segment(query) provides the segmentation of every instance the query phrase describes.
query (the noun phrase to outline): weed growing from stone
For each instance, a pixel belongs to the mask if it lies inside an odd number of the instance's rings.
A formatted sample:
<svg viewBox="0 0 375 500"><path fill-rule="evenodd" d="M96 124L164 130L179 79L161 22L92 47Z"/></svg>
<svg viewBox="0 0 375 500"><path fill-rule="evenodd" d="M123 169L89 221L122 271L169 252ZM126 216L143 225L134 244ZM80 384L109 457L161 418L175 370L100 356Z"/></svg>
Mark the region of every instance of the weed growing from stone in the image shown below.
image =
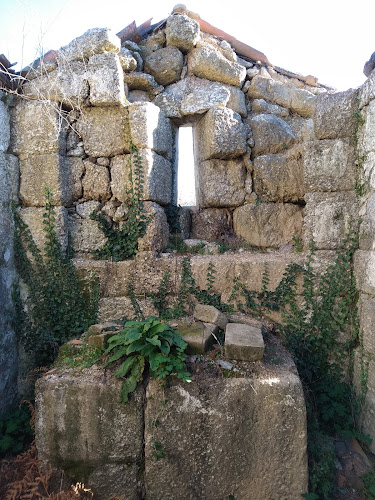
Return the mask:
<svg viewBox="0 0 375 500"><path fill-rule="evenodd" d="M127 292L131 302L134 311L135 317L135 319L140 320L145 320L145 316L144 315L141 307L136 297L133 283L130 281L128 281L127 286Z"/></svg>
<svg viewBox="0 0 375 500"><path fill-rule="evenodd" d="M181 233L181 227L179 219L180 214L181 210L181 207L170 203L164 209L166 215L170 233L173 235L180 235Z"/></svg>
<svg viewBox="0 0 375 500"><path fill-rule="evenodd" d="M169 243L167 248L175 251L179 255L184 255L188 254L193 255L198 255L196 254L203 255L205 252L205 242L200 242L195 245L190 246L185 243L182 238L181 234L174 233L176 234L170 235Z"/></svg>
<svg viewBox="0 0 375 500"><path fill-rule="evenodd" d="M15 249L16 265L20 276L28 288L28 308L27 312L21 297L19 286L14 287L13 294L15 309L15 329L19 339L24 346L26 351L34 354L36 363L39 366L50 363L56 355L60 345L82 333L92 324L96 322L99 294L99 280L95 275L86 281L80 280L69 255L63 251L57 236L55 224L55 211L50 191L46 188L46 203L43 223L45 237L44 254L37 246L33 239L29 229L16 210L14 217L15 223Z"/></svg>
<svg viewBox="0 0 375 500"><path fill-rule="evenodd" d="M220 254L222 254L231 251L246 250L255 251L253 250L261 251L262 249L256 247L245 241L241 238L237 237L238 238L232 238L228 241L224 239L221 241L216 242Z"/></svg>
<svg viewBox="0 0 375 500"><path fill-rule="evenodd" d="M152 302L154 306L157 310L160 318L163 319L169 319L169 309L167 306L167 298L169 294L170 290L170 286L171 272L170 267L168 266L163 276L162 280L158 289L157 293L152 296Z"/></svg>
<svg viewBox="0 0 375 500"><path fill-rule="evenodd" d="M152 458L158 460L165 457L166 456L161 443L160 442L154 441L152 444Z"/></svg>
<svg viewBox="0 0 375 500"><path fill-rule="evenodd" d="M236 303L237 310L246 314L250 313L252 315L259 318L267 317L268 311L279 311L285 304L293 290L296 284L296 278L303 268L297 264L291 262L286 268L283 277L275 291L268 290L269 278L269 272L268 263L265 263L265 269L262 278L262 287L260 292L248 290L244 284L237 278L234 279L230 301Z"/></svg>
<svg viewBox="0 0 375 500"><path fill-rule="evenodd" d="M293 239L294 247L294 251L297 253L301 253L303 250L303 243L299 237L293 236L292 241Z"/></svg>
<svg viewBox="0 0 375 500"><path fill-rule="evenodd" d="M308 418L308 444L310 460L310 481L312 492L327 500L332 497L332 481L334 474L333 453L327 454L328 445L322 446L327 437L337 433L355 436L368 443L370 437L361 435L356 429L356 416L358 416L360 401L356 398L352 389L344 380L344 372L345 360L358 342L359 328L357 310L357 294L351 261L358 244L358 235L349 232L335 259L321 278L316 291L314 289L317 280L312 267L315 249L312 248L303 272L303 306L297 306L295 289L283 310L284 325L280 328L286 344L293 355L305 390ZM345 343L339 342L339 337L347 332L351 334Z"/></svg>
<svg viewBox="0 0 375 500"><path fill-rule="evenodd" d="M138 240L144 236L151 217L146 215L143 202L144 180L143 166L140 154L135 146L131 147L132 158L129 173L129 181L130 187L127 193L127 200L125 204L127 208L127 218L120 228L114 227L110 221L102 214L94 211L90 216L91 219L97 221L100 228L108 240L101 249L93 251L94 257L98 259L111 259L115 261L130 259L134 258L138 251Z"/></svg>
<svg viewBox="0 0 375 500"><path fill-rule="evenodd" d="M121 363L113 375L118 378L124 378L121 389L121 401L128 402L129 394L134 391L138 383L142 381L146 368L154 379L164 379L169 375L173 374L185 382L190 381L190 375L185 366L186 355L184 352L187 345L173 327L161 322L158 318L150 317L143 321L130 321L126 323L123 330L109 339L109 346L105 352L106 355L112 353L105 365L105 368L121 359Z"/></svg>
<svg viewBox="0 0 375 500"><path fill-rule="evenodd" d="M213 288L216 270L214 264L210 263L208 267L206 281L206 289L202 289L197 285L192 272L190 257L183 257L182 264L181 281L176 300L174 304L165 314L167 314L169 319L181 317L190 314L192 306L192 298L194 297L202 304L211 305L224 312L229 313L233 312L233 308L221 301L221 294L217 293L214 293Z"/></svg>

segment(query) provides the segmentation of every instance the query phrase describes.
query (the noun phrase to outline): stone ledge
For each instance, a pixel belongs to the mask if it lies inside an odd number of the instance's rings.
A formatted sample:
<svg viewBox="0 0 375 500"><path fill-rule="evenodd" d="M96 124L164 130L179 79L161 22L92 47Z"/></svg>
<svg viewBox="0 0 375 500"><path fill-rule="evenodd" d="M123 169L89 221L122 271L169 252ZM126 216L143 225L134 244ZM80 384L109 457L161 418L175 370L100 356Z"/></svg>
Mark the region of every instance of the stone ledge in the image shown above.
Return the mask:
<svg viewBox="0 0 375 500"><path fill-rule="evenodd" d="M192 272L198 286L205 290L207 285L206 279L208 268L211 262L215 267L215 281L212 288L215 293L230 294L232 290L233 280L236 276L241 276L241 281L250 289L260 293L262 286L262 276L267 262L270 277L269 290L274 290L282 278L286 267L291 261L302 265L304 261L304 254L276 252L242 252L235 254L228 254L191 256L191 262ZM106 260L98 261L84 258L74 259L74 264L83 278L93 272L99 276L101 284L101 297L106 298L127 297L127 285L130 280L133 284L137 295L148 295L158 289L164 274L168 266L175 271L177 279L174 290L178 290L180 283L182 256L176 256L169 254L161 254L160 258L155 258L145 263L132 260L113 262ZM322 263L322 269L334 257L333 253L327 252L321 252L317 261Z"/></svg>

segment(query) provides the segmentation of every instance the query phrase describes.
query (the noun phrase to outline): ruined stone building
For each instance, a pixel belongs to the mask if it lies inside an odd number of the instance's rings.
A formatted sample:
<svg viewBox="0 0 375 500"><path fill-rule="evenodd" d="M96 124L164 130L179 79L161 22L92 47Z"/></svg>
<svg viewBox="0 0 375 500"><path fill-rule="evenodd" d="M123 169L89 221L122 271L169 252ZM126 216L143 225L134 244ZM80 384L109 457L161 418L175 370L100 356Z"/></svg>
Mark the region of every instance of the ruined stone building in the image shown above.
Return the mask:
<svg viewBox="0 0 375 500"><path fill-rule="evenodd" d="M37 244L43 246L44 187L50 188L56 207L57 230L64 249L70 232L75 265L83 276L93 271L100 277L99 321L133 315L127 284L130 278L146 314L155 314L150 298L169 265L179 273L182 260L167 249L170 234L165 208L176 203L178 195L178 139L181 126L193 127L196 194L196 206L182 209L179 219L184 240L204 240L206 254L191 257L192 274L203 289L210 261L216 267L215 291L228 300L236 276L252 290L261 290L264 265L268 263L271 290L279 283L289 262L303 263L304 253L295 253L296 244L306 251L312 238L316 246L315 265L317 274L324 272L350 228L359 232L359 247L353 260L359 296L359 312L363 352L369 364L367 406L362 418L362 431L373 434L375 427L375 187L373 171L375 164L375 70L360 88L336 93L310 76L306 77L273 66L261 52L211 32L199 17L179 6L169 18L155 26L129 27L116 36L108 29L93 29L28 68L21 94L10 104L0 99L0 329L0 409L5 412L17 392L17 348L10 320L12 287L17 278L14 265L12 204L19 204L19 214L28 225ZM144 206L151 219L135 260L93 260L91 251L101 249L107 240L90 214L97 209L112 223L121 223L127 217L123 206L128 188L133 145L138 150L144 167ZM130 472L121 461L121 451L93 472L92 483L100 484L103 476L114 477L119 473L129 488L129 498L139 498L136 487L137 436L136 430L126 445L135 449ZM276 466L273 473L283 498L298 498L307 481L305 449L290 467L301 472L281 478ZM178 485L178 470L161 471L159 462L145 474L150 498L166 498L158 489L158 484ZM296 394L290 434L297 434L304 425L298 421L303 400L299 386L289 371L280 384L286 384L285 399ZM257 250L222 254L215 251L215 243L229 239L241 238ZM143 403L140 393L133 402L134 415L113 417L117 426L134 426ZM213 484L206 470L204 499L216 499L222 483ZM240 382L233 378L222 391L229 405L234 404L229 395ZM199 406L198 394L183 394L186 404ZM214 406L201 412L202 418L216 420ZM359 384L359 352L355 361L354 377ZM258 383L257 391L267 399L267 387ZM235 477L246 492L245 477ZM211 402L220 397L217 393L206 396ZM295 491L286 489L295 482Z"/></svg>

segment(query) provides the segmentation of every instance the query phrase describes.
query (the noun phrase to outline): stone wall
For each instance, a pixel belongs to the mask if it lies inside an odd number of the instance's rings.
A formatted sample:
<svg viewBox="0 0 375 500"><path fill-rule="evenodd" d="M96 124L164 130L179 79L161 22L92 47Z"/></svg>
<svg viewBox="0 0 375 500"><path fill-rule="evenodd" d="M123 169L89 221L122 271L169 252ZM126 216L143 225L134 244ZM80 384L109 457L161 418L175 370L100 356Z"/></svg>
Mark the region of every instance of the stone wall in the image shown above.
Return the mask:
<svg viewBox="0 0 375 500"><path fill-rule="evenodd" d="M145 180L144 199L148 211L154 214L152 226L141 244L142 251L161 251L168 243L168 232L162 207L176 199L174 180L177 174L174 136L179 126L189 123L194 127L198 208L192 214L191 237L215 241L233 232L252 245L264 248L277 248L303 238L304 181L303 176L303 144L314 139L312 118L317 96L326 90L318 86L307 85L301 80L284 76L273 69L239 58L228 43L199 31L198 23L184 14L168 17L166 25L138 44L119 40L106 29L91 30L61 49L56 60L31 71L23 90L28 99L20 101L13 114L12 151L20 157L22 214L37 235L40 210L44 203L44 187L49 187L59 208L61 228L70 228L74 251L79 257L89 256L91 251L102 247L105 239L89 216L94 209L100 211L112 222L120 224L126 215L121 205L125 200L131 162L130 141L139 149L144 167Z"/></svg>
<svg viewBox="0 0 375 500"><path fill-rule="evenodd" d="M104 320L133 315L126 283L132 282L147 314L155 313L147 297L154 293L168 266L176 271L175 286L179 282L181 260L165 250L170 237L164 208L176 198L176 138L180 125L193 124L198 207L190 211L190 223L185 226L185 236L212 242L221 241L228 236L240 237L260 251L192 258L192 271L202 288L210 260L217 266L215 289L225 301L230 294L233 278L238 277L250 288L260 290L265 261L269 263L271 290L277 285L287 264L292 260L302 262L303 256L295 255L293 245L302 241L305 251L312 237L316 245L316 267L319 274L332 261L349 228L356 229L361 214L360 245L355 262L360 294L360 316L365 356L369 361L368 410L364 413L363 428L369 431L375 422L375 387L373 383L373 286L374 186L372 173L375 155L374 129L375 76L371 75L361 89L332 93L312 80L310 86L301 78L238 56L227 42L201 32L197 21L180 12L139 43L121 41L107 29L90 30L60 50L55 60L32 68L23 89L24 95L11 110L11 141L1 151L11 173L16 171L17 156L20 164L20 213L29 226L39 246L43 245L42 218L45 186L50 188L57 207L57 226L62 243L66 247L68 230L76 256L75 263L82 274L95 270L101 278L100 319ZM120 224L127 217L123 204L126 199L132 160L131 143L138 148L143 163L145 208L154 217L139 245L140 251L135 260L122 262L94 261L90 253L102 247L106 239L90 216L93 210L101 212L112 225ZM2 269L10 269L3 258ZM3 105L4 124L8 115Z"/></svg>
<svg viewBox="0 0 375 500"><path fill-rule="evenodd" d="M199 31L199 23L185 15L169 16L166 24L138 44L128 41L122 43L107 29L92 29L61 49L55 61L32 69L23 90L28 100L21 99L12 113L12 151L20 158L20 212L39 244L43 244L42 217L45 187L50 187L57 207L58 226L64 246L70 230L77 265L86 271L99 268L102 280L100 319L133 314L125 285L130 280L136 284L136 291L147 296L154 291L152 284L158 283L167 265L175 266L173 254L158 254L168 245L169 231L163 208L176 199L175 182L177 171L175 147L178 127L185 124L193 124L198 205L190 214L191 224L185 226L185 236L214 242L230 236L241 237L249 244L276 255L260 254L243 254L245 264L231 265L227 283L217 290L227 293L232 277L239 276L249 285L262 274L266 260L276 261L279 269L295 258L292 244L309 238L321 216L315 211L316 201L323 207L332 200L343 206L349 184L345 182L347 171L342 172L342 184L326 183L325 190L338 192L321 194L314 164L314 115L316 101L325 89L315 84L308 85L300 79L285 76L273 68L240 59L228 43ZM95 263L90 253L102 247L106 240L96 221L89 219L93 210L99 210L112 225L121 224L127 215L122 204L126 199L132 161L130 142L140 151L145 178L144 199L146 209L153 217L146 234L139 243L140 253L134 263ZM219 275L225 275L228 266L224 257L212 256ZM342 150L347 153L349 147L347 139L334 145L337 160ZM242 274L241 266L256 269L256 278ZM107 276L116 275L111 292L106 288ZM336 243L318 242L322 250L335 248ZM323 143L326 159L331 157L330 142ZM310 160L309 174L305 180L304 164ZM201 266L198 261L193 266L193 272Z"/></svg>
<svg viewBox="0 0 375 500"><path fill-rule="evenodd" d="M12 327L12 288L16 278L13 250L13 223L12 204L18 202L18 161L16 157L8 153L8 149L10 137L9 114L9 109L6 103L1 98L6 96L0 91L0 305L0 416L11 408L17 394L17 354L15 333Z"/></svg>
<svg viewBox="0 0 375 500"><path fill-rule="evenodd" d="M238 56L227 42L200 31L198 23L187 15L179 13L168 18L165 24L137 44L128 40L122 43L108 28L90 30L61 49L54 60L32 67L23 88L24 95L12 110L10 151L20 159L20 214L29 226L39 246L43 246L42 218L45 186L50 189L57 207L57 227L64 247L70 232L77 267L84 273L96 270L101 279L100 320L133 315L126 284L134 282L136 293L143 298L146 313L154 312L146 297L154 292L168 266L176 270L176 284L179 279L180 261L171 253L162 253L168 244L169 232L164 207L176 199L176 138L179 125L193 124L198 204L186 219L185 236L213 242L237 236L261 251L231 256L209 256L217 270L215 288L227 299L235 276L250 287L260 283L265 263L270 262L273 288L288 262L297 259L293 245L302 241L305 250L312 236L317 246L317 267L322 270L331 261L351 222L357 220L355 137L357 101L355 91L333 94L313 81L310 86L302 79ZM127 215L124 208L132 165L131 143L138 148L143 163L145 208L152 217L146 234L139 243L140 252L134 262L93 261L91 252L102 247L107 240L90 215L94 210L101 212L113 226L120 225ZM204 287L203 276L209 261L194 257L192 267L196 280Z"/></svg>
<svg viewBox="0 0 375 500"><path fill-rule="evenodd" d="M358 189L360 208L359 214L361 219L359 249L355 255L355 268L359 293L359 310L360 328L362 339L362 347L358 349L355 358L355 381L359 390L367 383L367 391L361 424L364 433L374 436L375 420L375 336L374 332L375 318L375 307L374 298L375 292L374 269L375 248L374 243L375 239L375 214L374 210L375 192L374 176L375 158L375 72L373 71L367 80L359 90L358 99L358 105L360 112L358 119L357 155L359 168ZM370 448L374 453L375 445L374 440Z"/></svg>

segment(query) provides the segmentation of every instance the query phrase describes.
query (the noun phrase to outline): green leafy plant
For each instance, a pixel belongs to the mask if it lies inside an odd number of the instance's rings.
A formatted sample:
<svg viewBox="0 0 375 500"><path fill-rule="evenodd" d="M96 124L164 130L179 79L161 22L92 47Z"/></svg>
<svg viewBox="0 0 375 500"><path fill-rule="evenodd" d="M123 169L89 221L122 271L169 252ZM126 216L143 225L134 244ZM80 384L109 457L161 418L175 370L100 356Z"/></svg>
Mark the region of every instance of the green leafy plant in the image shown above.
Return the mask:
<svg viewBox="0 0 375 500"><path fill-rule="evenodd" d="M213 287L215 282L215 278L216 270L214 264L211 262L210 262L208 267L207 274L207 291L210 295L211 294L213 293Z"/></svg>
<svg viewBox="0 0 375 500"><path fill-rule="evenodd" d="M169 227L169 230L172 235L179 234L181 233L180 217L181 207L177 205L172 204L172 203L167 205L164 209Z"/></svg>
<svg viewBox="0 0 375 500"><path fill-rule="evenodd" d="M111 352L111 356L106 363L106 367L121 360L120 365L113 376L120 378L125 377L121 390L121 400L125 403L129 398L129 394L134 391L137 385L143 378L145 369L149 370L151 376L155 379L164 379L169 375L173 374L184 381L190 381L190 375L185 366L186 355L184 351L187 345L173 327L161 322L158 318L150 317L143 321L130 321L126 323L123 330L109 339L109 346L105 352L106 356Z"/></svg>
<svg viewBox="0 0 375 500"><path fill-rule="evenodd" d="M224 239L220 241L216 242L220 255L229 251L236 251L240 249L249 250L253 251L255 250L261 251L261 249L255 247L251 244L245 241L239 237L232 237L228 240Z"/></svg>
<svg viewBox="0 0 375 500"><path fill-rule="evenodd" d="M200 303L214 306L220 310L229 313L233 311L233 308L221 301L221 294L213 292L213 287L215 280L215 274L216 272L214 264L210 262L207 272L206 283L207 281L206 289L202 289L197 285L192 272L191 265L191 261L189 257L184 257L182 260L181 282L179 287L175 304L167 312L169 318L178 318L190 313L191 305L192 307L192 297L195 297Z"/></svg>
<svg viewBox="0 0 375 500"><path fill-rule="evenodd" d="M169 265L164 274L157 292L156 294L152 295L152 300L153 304L157 310L160 318L163 319L170 319L170 310L167 305L167 300L169 292L169 287L171 276L171 271Z"/></svg>
<svg viewBox="0 0 375 500"><path fill-rule="evenodd" d="M351 264L351 260L358 243L358 236L351 232L347 237L333 264L328 267L318 282L313 271L314 248L311 252L303 271L303 302L300 306L297 301L295 287L290 293L282 311L283 323L281 331L287 346L294 356L301 377L312 396L311 402L325 430L329 432L343 430L354 425L351 411L344 411L343 406L348 400L349 388L342 382L344 361L358 337L357 293ZM346 343L339 343L339 336L346 333L350 329L351 333Z"/></svg>
<svg viewBox="0 0 375 500"><path fill-rule="evenodd" d="M208 305L211 305L224 312L231 312L231 308L226 304L221 301L221 294L214 292L215 275L216 273L215 265L211 262L210 262L207 269L206 280L206 288L202 289L196 285L195 280L192 281L191 293L195 296L200 303ZM188 271L191 272L191 267Z"/></svg>
<svg viewBox="0 0 375 500"><path fill-rule="evenodd" d="M16 454L24 450L26 446L30 445L33 437L33 432L30 425L31 414L28 406L23 405L12 412L3 415L0 419L0 459L11 453Z"/></svg>
<svg viewBox="0 0 375 500"><path fill-rule="evenodd" d="M187 245L182 238L181 234L176 233L171 235L169 241L168 248L176 251L180 255L184 255L188 254L193 255L198 255L196 254L203 255L205 252L205 242L200 242L194 245Z"/></svg>
<svg viewBox="0 0 375 500"><path fill-rule="evenodd" d="M32 238L30 230L16 210L14 215L15 225L15 253L17 269L20 276L28 288L28 300L30 304L27 313L21 297L19 286L14 287L13 296L15 311L15 329L27 352L34 352L39 365L51 362L57 353L58 346L84 332L90 324L95 323L97 315L99 294L99 279L93 275L88 280L80 280L72 261L69 255L63 251L57 236L55 224L55 211L50 191L46 188L46 203L43 218L45 241L43 254Z"/></svg>
<svg viewBox="0 0 375 500"><path fill-rule="evenodd" d="M289 296L282 313L284 323L281 330L285 343L293 355L304 387L308 414L308 439L310 470L310 484L311 492L319 495L323 500L332 498L332 482L335 471L333 464L334 453L328 437L338 433L355 434L365 440L369 439L356 431L356 415L358 415L358 401L351 387L344 379L344 371L345 361L358 340L357 294L351 261L358 244L358 235L350 231L336 256L334 263L330 265L318 282L313 270L315 248L311 246L310 254L303 271L303 303L298 305L295 288ZM345 342L340 342L340 337L346 333L348 338Z"/></svg>
<svg viewBox="0 0 375 500"><path fill-rule="evenodd" d="M296 285L296 277L304 270L301 266L295 263L290 263L286 268L282 279L274 291L268 290L269 281L269 269L268 264L266 261L262 279L262 286L260 291L248 290L245 284L240 281L238 277L235 277L233 284L230 302L236 302L236 306L238 310L244 313L249 313L259 318L267 317L268 311L280 311L283 306L287 303Z"/></svg>
<svg viewBox="0 0 375 500"><path fill-rule="evenodd" d="M188 248L186 244L184 242L182 237L179 233L175 231L173 234L170 234L167 250L174 250L179 254L184 254L186 253Z"/></svg>
<svg viewBox="0 0 375 500"><path fill-rule="evenodd" d="M350 385L345 381L344 372L345 361L358 340L359 328L357 310L357 294L351 260L358 243L358 235L350 231L338 252L334 261L318 281L313 270L315 247L310 245L310 254L303 270L303 305L297 305L295 288L289 296L283 310L284 327L280 328L286 344L293 355L305 390L308 418L308 440L310 471L310 485L311 493L318 494L323 500L332 498L332 482L335 472L333 462L334 454L329 437L338 433L355 434L364 439L369 439L355 430L356 422L355 418L358 413L358 401ZM348 338L343 344L339 338L346 333Z"/></svg>
<svg viewBox="0 0 375 500"><path fill-rule="evenodd" d="M375 500L375 469L373 469L361 476L362 481L363 481L365 487L364 490L365 498L368 500Z"/></svg>
<svg viewBox="0 0 375 500"><path fill-rule="evenodd" d="M115 224L110 221L102 214L94 211L90 216L91 219L97 221L100 228L108 240L101 249L93 251L94 257L98 259L112 259L116 261L131 259L135 257L138 251L138 240L144 236L146 232L147 226L152 217L146 215L143 202L144 178L142 159L137 149L132 144L131 149L131 164L129 172L129 183L130 187L127 192L127 198L124 204L127 209L127 217L120 228Z"/></svg>
<svg viewBox="0 0 375 500"><path fill-rule="evenodd" d="M133 282L132 281L128 281L127 286L127 292L131 302L134 311L135 317L135 319L140 320L144 320L145 318L141 307L137 299L135 294Z"/></svg>
<svg viewBox="0 0 375 500"><path fill-rule="evenodd" d="M294 245L294 251L297 253L301 253L303 250L303 243L299 237L293 236L292 238Z"/></svg>
<svg viewBox="0 0 375 500"><path fill-rule="evenodd" d="M158 460L165 457L166 456L161 443L156 441L155 440L152 444L152 458Z"/></svg>

